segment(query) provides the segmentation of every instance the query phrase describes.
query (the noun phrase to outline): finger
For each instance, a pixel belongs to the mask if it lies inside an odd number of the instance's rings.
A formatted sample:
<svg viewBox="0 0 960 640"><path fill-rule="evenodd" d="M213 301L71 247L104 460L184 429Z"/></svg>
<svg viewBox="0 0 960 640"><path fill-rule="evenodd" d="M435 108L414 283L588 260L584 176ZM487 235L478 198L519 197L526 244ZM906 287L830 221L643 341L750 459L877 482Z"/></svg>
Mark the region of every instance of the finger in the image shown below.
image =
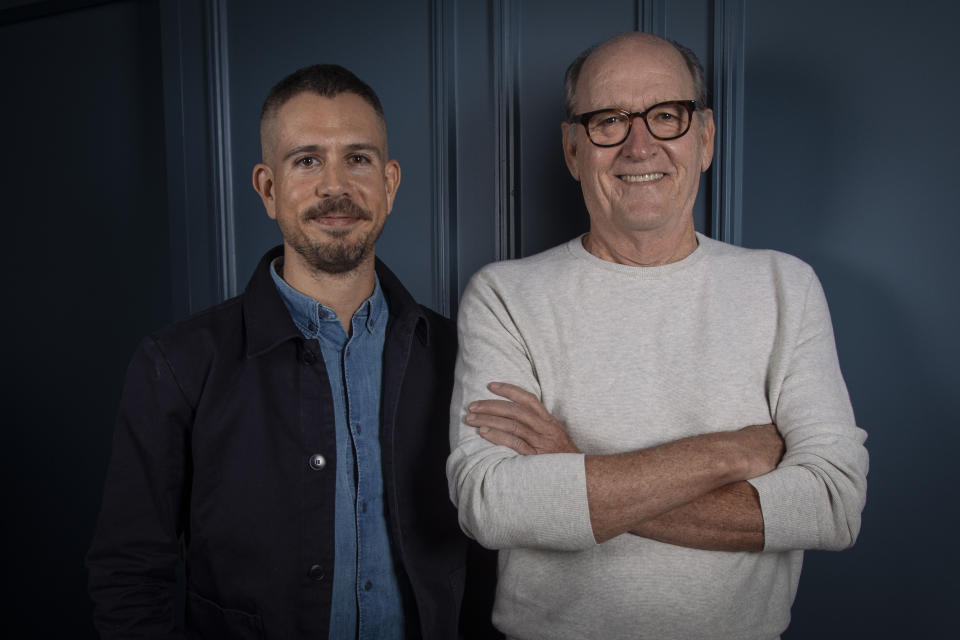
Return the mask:
<svg viewBox="0 0 960 640"><path fill-rule="evenodd" d="M465 415L465 422L470 426L477 428L495 429L523 439L530 444L532 444L537 435L536 431L528 426L509 417L503 417L486 414L471 413Z"/></svg>
<svg viewBox="0 0 960 640"><path fill-rule="evenodd" d="M562 427L550 415L542 416L528 408L511 401L488 400L471 403L468 408L468 413L476 417L474 419L496 418L497 420L487 423L491 426L519 435L536 448L538 442L544 436L555 435L558 431L562 431ZM507 420L508 424L498 420ZM471 424L470 420L466 421Z"/></svg>
<svg viewBox="0 0 960 640"><path fill-rule="evenodd" d="M531 410L540 417L552 417L535 394L513 384L500 382L493 382L488 385L488 389L493 393L502 397L505 397L514 402Z"/></svg>
<svg viewBox="0 0 960 640"><path fill-rule="evenodd" d="M536 419L539 415L526 407L511 401L505 400L483 400L472 402L468 407L469 412L493 415L529 422L531 418Z"/></svg>
<svg viewBox="0 0 960 640"><path fill-rule="evenodd" d="M533 455L537 451L524 440L517 436L498 429L484 427L480 427L477 431L480 436L493 444L498 445L505 446L522 455Z"/></svg>
<svg viewBox="0 0 960 640"><path fill-rule="evenodd" d="M495 394L521 404L528 405L532 402L539 404L538 398L533 394L518 386L509 383L499 382L492 382L488 384L488 389Z"/></svg>

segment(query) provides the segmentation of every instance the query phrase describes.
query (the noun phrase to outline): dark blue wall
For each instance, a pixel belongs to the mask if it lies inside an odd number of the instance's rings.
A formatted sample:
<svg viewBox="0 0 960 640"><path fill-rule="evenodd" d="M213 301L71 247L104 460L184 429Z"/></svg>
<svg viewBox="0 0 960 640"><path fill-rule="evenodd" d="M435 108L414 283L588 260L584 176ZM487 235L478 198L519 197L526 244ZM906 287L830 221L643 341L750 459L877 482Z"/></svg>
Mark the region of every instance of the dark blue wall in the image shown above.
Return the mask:
<svg viewBox="0 0 960 640"><path fill-rule="evenodd" d="M3 298L0 328L2 375L4 571L2 635L12 638L81 638L93 635L83 562L95 522L110 446L111 429L126 365L136 343L147 331L174 320L167 210L159 29L156 2L120 2L84 10L0 25L0 60L4 61L0 112L4 128L0 169L6 242L0 262Z"/></svg>
<svg viewBox="0 0 960 640"><path fill-rule="evenodd" d="M781 249L811 262L822 279L831 307L841 363L859 423L868 431L871 468L861 538L854 549L842 553L808 552L788 638L955 638L956 624L949 612L960 594L956 577L960 556L954 532L960 523L960 507L953 491L960 483L956 454L960 447L960 401L960 341L957 336L960 215L960 125L954 111L960 98L955 47L960 11L953 2L834 2L813 0L801 3L750 3L747 9L743 244Z"/></svg>

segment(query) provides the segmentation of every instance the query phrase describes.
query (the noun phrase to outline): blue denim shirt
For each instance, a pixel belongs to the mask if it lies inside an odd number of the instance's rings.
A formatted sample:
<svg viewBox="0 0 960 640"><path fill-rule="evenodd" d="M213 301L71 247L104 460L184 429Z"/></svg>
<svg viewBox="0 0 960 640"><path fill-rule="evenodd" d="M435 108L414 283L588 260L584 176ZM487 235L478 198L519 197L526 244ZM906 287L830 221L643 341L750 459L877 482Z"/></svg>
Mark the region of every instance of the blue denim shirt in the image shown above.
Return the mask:
<svg viewBox="0 0 960 640"><path fill-rule="evenodd" d="M334 311L289 286L279 274L276 259L271 266L271 274L294 322L305 338L319 341L330 383L335 413L336 444L335 553L329 639L334 640L349 638L364 640L404 638L404 618L400 591L392 557L386 520L379 438L380 424L380 394L383 348L388 317L387 304L377 279L373 293L352 316L351 335L347 335Z"/></svg>

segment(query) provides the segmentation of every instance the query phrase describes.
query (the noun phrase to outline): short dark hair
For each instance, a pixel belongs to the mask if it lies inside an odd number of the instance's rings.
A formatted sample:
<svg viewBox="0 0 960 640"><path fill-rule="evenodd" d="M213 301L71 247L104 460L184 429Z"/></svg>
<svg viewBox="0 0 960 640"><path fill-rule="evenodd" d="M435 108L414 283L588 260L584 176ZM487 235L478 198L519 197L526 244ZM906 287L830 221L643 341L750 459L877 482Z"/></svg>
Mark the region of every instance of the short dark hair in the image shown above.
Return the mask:
<svg viewBox="0 0 960 640"><path fill-rule="evenodd" d="M576 115L574 102L576 97L576 87L580 73L587 59L600 47L621 35L601 43L593 45L579 54L567 68L564 79L564 96L565 118L568 122ZM707 93L703 67L693 50L672 40L664 40L678 51L684 60L693 80L695 99L701 107L707 107Z"/></svg>
<svg viewBox="0 0 960 640"><path fill-rule="evenodd" d="M372 88L347 69L339 65L331 64L315 64L298 70L285 77L272 87L263 104L260 119L261 125L288 101L301 93L310 92L324 97L333 98L342 93L353 93L365 100L377 113L381 119L385 119L384 113L380 100Z"/></svg>

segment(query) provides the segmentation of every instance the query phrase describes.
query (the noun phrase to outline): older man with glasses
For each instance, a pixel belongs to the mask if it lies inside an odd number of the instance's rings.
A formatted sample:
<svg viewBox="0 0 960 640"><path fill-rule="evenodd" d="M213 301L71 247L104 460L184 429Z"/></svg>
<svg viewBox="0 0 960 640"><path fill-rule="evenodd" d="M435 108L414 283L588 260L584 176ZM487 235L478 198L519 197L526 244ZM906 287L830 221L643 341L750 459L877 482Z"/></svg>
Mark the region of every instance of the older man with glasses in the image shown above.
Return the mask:
<svg viewBox="0 0 960 640"><path fill-rule="evenodd" d="M706 100L702 67L690 49L648 35L630 32L584 52L567 70L563 148L568 169L581 186L590 221L589 233L536 256L488 266L473 276L460 306L460 346L451 416L452 448L446 471L463 530L486 546L501 550L494 623L511 638L772 639L788 626L804 549L843 549L856 541L865 497L868 458L841 375L823 289L811 268L791 255L729 246L695 232L692 212L701 174L712 162L715 128Z"/></svg>

